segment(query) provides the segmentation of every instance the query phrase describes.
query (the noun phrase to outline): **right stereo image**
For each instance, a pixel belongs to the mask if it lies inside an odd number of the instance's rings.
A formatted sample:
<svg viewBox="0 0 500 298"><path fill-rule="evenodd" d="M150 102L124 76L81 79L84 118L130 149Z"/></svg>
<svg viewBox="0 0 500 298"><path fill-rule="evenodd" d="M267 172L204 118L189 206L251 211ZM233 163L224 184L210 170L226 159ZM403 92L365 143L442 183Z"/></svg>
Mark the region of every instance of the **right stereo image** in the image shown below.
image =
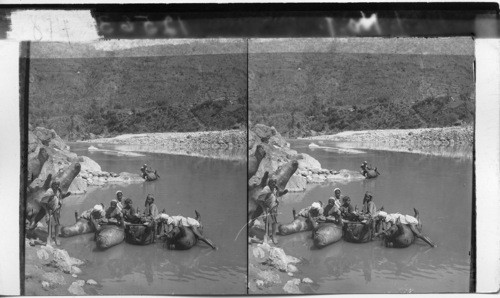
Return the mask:
<svg viewBox="0 0 500 298"><path fill-rule="evenodd" d="M475 112L474 39L468 38L289 38L283 39L249 39L248 47L248 294L444 293L469 292L474 260L471 256L473 228L473 157Z"/></svg>

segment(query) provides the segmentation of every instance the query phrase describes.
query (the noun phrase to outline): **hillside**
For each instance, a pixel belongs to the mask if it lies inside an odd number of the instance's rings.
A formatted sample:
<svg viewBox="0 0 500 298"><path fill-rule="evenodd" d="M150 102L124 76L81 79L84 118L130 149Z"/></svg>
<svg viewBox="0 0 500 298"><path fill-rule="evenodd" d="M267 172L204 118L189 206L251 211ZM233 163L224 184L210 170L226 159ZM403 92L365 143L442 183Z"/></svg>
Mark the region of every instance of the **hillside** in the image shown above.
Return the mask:
<svg viewBox="0 0 500 298"><path fill-rule="evenodd" d="M56 130L61 137L72 140L95 137L92 135L109 136L125 133L179 131L220 130L245 127L247 118L246 109L247 63L246 54L226 53L227 54L146 56L124 57L115 56L92 58L37 58L31 60L30 77L29 122L35 126L41 126Z"/></svg>
<svg viewBox="0 0 500 298"><path fill-rule="evenodd" d="M283 53L251 53L249 57L249 120L253 123L261 123L275 127L289 137L306 136L318 133L332 133L345 130L435 127L458 125L472 122L474 115L474 103L473 56L469 55L365 53L327 52L285 52Z"/></svg>

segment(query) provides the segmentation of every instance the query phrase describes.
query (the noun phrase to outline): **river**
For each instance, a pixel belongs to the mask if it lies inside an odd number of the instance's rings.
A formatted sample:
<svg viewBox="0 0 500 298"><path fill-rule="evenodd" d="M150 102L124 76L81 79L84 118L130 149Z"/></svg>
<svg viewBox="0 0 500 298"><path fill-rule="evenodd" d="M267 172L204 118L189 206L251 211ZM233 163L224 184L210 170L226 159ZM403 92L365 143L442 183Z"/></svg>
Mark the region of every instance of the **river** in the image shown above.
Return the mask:
<svg viewBox="0 0 500 298"><path fill-rule="evenodd" d="M351 182L346 184L333 183L313 186L305 193L289 193L280 204L278 220L282 222L291 222L293 208L298 210L320 199L325 203L333 194L333 189L338 186L344 195L349 195L353 204L361 209L363 196L366 191L372 191L377 208L384 206L386 211L413 215L413 207L419 210L423 226L423 233L429 236L439 247L431 248L419 239L410 248L400 249L385 248L380 241L363 244L356 244L340 241L320 250L312 249L312 241L309 232L279 237L279 245L288 254L302 259L301 274L311 278L317 285L310 288L311 293L405 293L468 292L470 277L471 224L473 197L472 183L473 167L472 159L362 149L356 154L333 150L313 149L308 148L309 141L292 140L291 148L310 155L319 160L323 168L359 170L361 163L365 160L377 167L381 175L375 179ZM322 142L322 146L338 147L334 142Z"/></svg>
<svg viewBox="0 0 500 298"><path fill-rule="evenodd" d="M90 144L70 143L71 151L78 154L88 156L100 164L103 171L120 172L139 172L140 167L146 163L158 171L161 177L158 181L126 185L107 185L88 192L84 195L73 195L65 199L61 221L63 225L74 224L74 211L80 213L101 202L108 206L110 201L115 198L116 190L122 190L124 198L131 197L134 206L144 210L144 200L149 193L154 195L156 204L160 211L165 208L168 214L195 217L195 209L199 211L204 228L204 235L215 243L219 250L213 250L204 243L199 243L189 251L169 251L160 242L146 246L139 246L123 243L104 251L96 251L92 233L68 238L61 238L61 247L74 257L86 261L86 265L82 266L83 273L79 278L96 280L101 286L98 292L106 295L129 294L245 294L247 286L246 280L247 262L246 229L235 239L239 231L246 224L246 165L245 161L205 158L157 153L142 153L135 156L123 156L104 151L91 152L87 150ZM117 150L113 145L100 145L99 148Z"/></svg>

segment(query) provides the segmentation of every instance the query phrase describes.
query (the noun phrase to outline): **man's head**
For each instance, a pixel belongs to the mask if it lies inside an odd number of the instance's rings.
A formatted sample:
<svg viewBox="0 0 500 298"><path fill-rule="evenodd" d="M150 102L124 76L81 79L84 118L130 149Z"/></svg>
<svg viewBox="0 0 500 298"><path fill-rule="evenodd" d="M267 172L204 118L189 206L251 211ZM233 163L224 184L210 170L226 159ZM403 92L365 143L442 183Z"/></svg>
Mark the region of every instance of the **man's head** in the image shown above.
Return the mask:
<svg viewBox="0 0 500 298"><path fill-rule="evenodd" d="M344 196L342 199L343 204L347 206L350 204L351 200L349 196Z"/></svg>
<svg viewBox="0 0 500 298"><path fill-rule="evenodd" d="M123 201L122 200L123 194L121 190L118 190L116 193L116 197L119 202Z"/></svg>
<svg viewBox="0 0 500 298"><path fill-rule="evenodd" d="M316 202L312 203L311 207L310 212L312 216L316 216L320 215L321 209L321 204L319 202Z"/></svg>
<svg viewBox="0 0 500 298"><path fill-rule="evenodd" d="M373 194L367 191L365 194L364 199L364 201L368 201L368 202L373 200Z"/></svg>
<svg viewBox="0 0 500 298"><path fill-rule="evenodd" d="M328 205L335 205L335 199L333 198L329 198L328 201Z"/></svg>
<svg viewBox="0 0 500 298"><path fill-rule="evenodd" d="M124 204L127 206L132 206L132 199L128 198L127 197L124 201Z"/></svg>
<svg viewBox="0 0 500 298"><path fill-rule="evenodd" d="M154 202L154 198L152 194L148 194L146 198L146 205L152 204Z"/></svg>
<svg viewBox="0 0 500 298"><path fill-rule="evenodd" d="M103 206L101 204L97 204L93 207L92 211L92 215L95 217L98 217L98 219L101 215L102 210L103 212Z"/></svg>
<svg viewBox="0 0 500 298"><path fill-rule="evenodd" d="M114 208L118 207L117 206L117 202L118 204L117 200L113 200L110 202L110 206Z"/></svg>
<svg viewBox="0 0 500 298"><path fill-rule="evenodd" d="M334 190L334 194L336 198L340 198L340 196L341 192L339 188L335 188Z"/></svg>

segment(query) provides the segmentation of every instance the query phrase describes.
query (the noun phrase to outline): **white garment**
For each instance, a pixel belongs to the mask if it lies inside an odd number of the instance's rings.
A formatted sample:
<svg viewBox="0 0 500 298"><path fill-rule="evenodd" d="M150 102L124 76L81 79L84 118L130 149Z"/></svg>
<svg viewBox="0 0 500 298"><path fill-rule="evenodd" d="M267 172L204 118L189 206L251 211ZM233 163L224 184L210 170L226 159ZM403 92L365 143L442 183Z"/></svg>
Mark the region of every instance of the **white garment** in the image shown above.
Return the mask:
<svg viewBox="0 0 500 298"><path fill-rule="evenodd" d="M171 224L177 227L183 225L181 226L190 227L200 227L200 223L195 219L188 217L186 217L179 215L177 216L170 216L167 221L167 224Z"/></svg>
<svg viewBox="0 0 500 298"><path fill-rule="evenodd" d="M385 217L385 221L388 222L395 224L398 218L402 224L418 224L418 220L414 217L409 215L403 215L399 213L392 213L394 214L389 214Z"/></svg>

